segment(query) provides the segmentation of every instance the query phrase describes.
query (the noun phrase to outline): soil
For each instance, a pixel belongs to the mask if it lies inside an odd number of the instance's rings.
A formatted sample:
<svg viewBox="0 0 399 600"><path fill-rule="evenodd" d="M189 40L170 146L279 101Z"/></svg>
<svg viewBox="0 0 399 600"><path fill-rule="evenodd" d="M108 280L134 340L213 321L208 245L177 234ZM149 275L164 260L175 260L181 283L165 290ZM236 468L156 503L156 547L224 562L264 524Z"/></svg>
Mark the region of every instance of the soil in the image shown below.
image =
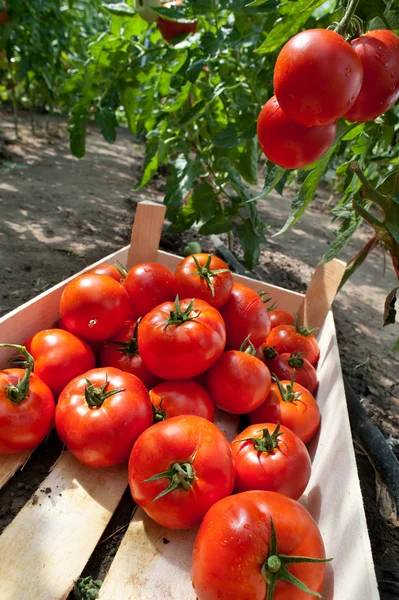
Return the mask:
<svg viewBox="0 0 399 600"><path fill-rule="evenodd" d="M47 133L44 126L44 117L37 115L37 135L32 135L24 114L21 119L20 140L16 140L13 131L11 115L4 111L0 115L0 261L4 270L0 292L0 315L12 310L51 286L128 243L137 201L147 199L162 202L165 177L159 175L144 191L133 192L143 160L143 146L134 142L129 132L120 129L115 145L107 144L95 128L89 128L86 157L79 161L70 154L65 123L61 118L54 118ZM343 372L362 401L373 423L380 428L394 452L399 455L398 397L399 393L398 362L389 351L399 335L397 326L382 327L382 312L386 295L397 283L388 259L381 249L375 249L368 263L363 265L337 296L334 308ZM297 225L283 236L272 237L282 226L290 211L290 199L295 191L284 192L284 197L274 193L258 203L262 217L268 225L268 244L263 248L259 265L252 276L297 291L305 291L315 266L334 239L329 212L335 198L327 189L319 189L316 199ZM360 478L381 596L382 600L393 600L399 598L399 538L397 530L383 518L378 510L374 469L361 449L355 443ZM38 488L61 450L56 436L51 434L48 441L36 450L25 469L17 473L0 492L0 529L4 528ZM130 495L126 493L84 572L96 578L104 576L121 540L134 508ZM346 261L357 252L372 234L363 226L349 243L341 258ZM172 236L165 231L161 241L164 249L181 254L189 236ZM211 243L194 235L206 250L211 249ZM240 259L240 248L234 242L234 249Z"/></svg>

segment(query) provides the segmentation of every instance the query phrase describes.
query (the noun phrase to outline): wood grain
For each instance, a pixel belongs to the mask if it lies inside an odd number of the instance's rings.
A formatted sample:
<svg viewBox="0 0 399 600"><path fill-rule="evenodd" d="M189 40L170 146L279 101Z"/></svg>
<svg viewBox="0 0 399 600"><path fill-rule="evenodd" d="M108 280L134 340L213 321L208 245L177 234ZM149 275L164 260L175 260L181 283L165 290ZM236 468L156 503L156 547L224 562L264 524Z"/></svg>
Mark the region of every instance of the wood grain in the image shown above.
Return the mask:
<svg viewBox="0 0 399 600"><path fill-rule="evenodd" d="M129 269L136 264L143 262L156 262L159 244L167 206L149 201L143 201L137 204L135 218L132 230L131 239L127 262L127 268Z"/></svg>

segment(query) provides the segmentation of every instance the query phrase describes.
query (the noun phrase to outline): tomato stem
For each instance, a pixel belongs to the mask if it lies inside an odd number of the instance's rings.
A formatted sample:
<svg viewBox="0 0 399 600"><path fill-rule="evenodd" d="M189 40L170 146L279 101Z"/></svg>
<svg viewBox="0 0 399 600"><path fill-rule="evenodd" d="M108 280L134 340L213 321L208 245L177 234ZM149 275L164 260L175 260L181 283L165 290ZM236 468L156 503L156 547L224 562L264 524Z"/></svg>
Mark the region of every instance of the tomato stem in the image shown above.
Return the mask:
<svg viewBox="0 0 399 600"><path fill-rule="evenodd" d="M262 350L263 355L265 359L272 359L278 356L278 353L275 347L276 346L265 346Z"/></svg>
<svg viewBox="0 0 399 600"><path fill-rule="evenodd" d="M256 352L256 350L250 339L251 334L249 334L242 343L239 350L247 354L254 356Z"/></svg>
<svg viewBox="0 0 399 600"><path fill-rule="evenodd" d="M95 387L94 385L89 379L85 378L87 385L85 389L85 399L87 403L90 407L96 408L101 407L106 398L111 397L111 396L126 391L122 388L111 390L107 392L105 391L109 383L107 374L104 384L100 387Z"/></svg>
<svg viewBox="0 0 399 600"><path fill-rule="evenodd" d="M376 190L374 189L361 169L359 164L357 161L353 161L350 165L350 169L354 172L363 184L363 188L362 193L364 197L372 201L377 204L383 209L386 205L386 198Z"/></svg>
<svg viewBox="0 0 399 600"><path fill-rule="evenodd" d="M0 347L7 347L16 349L23 355L26 360L24 361L25 367L25 373L23 379L18 381L16 385L7 385L5 388L6 394L9 400L14 403L17 404L21 403L28 396L29 390L29 380L34 367L34 360L31 354L26 349L24 346L12 344L2 343Z"/></svg>
<svg viewBox="0 0 399 600"><path fill-rule="evenodd" d="M151 501L154 502L171 492L177 489L185 491L189 491L192 487L196 479L196 475L191 463L189 462L177 462L172 464L169 470L155 475L143 481L143 483L151 482L165 478L170 479L170 484Z"/></svg>
<svg viewBox="0 0 399 600"><path fill-rule="evenodd" d="M143 317L140 317L137 321L135 325L132 337L130 338L128 342L116 341L108 341L104 346L125 354L130 357L137 355L139 355L138 344L138 327Z"/></svg>
<svg viewBox="0 0 399 600"><path fill-rule="evenodd" d="M153 403L152 405L154 424L163 421L167 419L167 415L165 411L162 408L162 404L164 397L162 397L160 401L159 407L155 407Z"/></svg>
<svg viewBox="0 0 399 600"><path fill-rule="evenodd" d="M120 284L121 283L122 283L126 277L128 273L127 269L118 261L117 260L114 264L114 266L118 272L121 276Z"/></svg>
<svg viewBox="0 0 399 600"><path fill-rule="evenodd" d="M198 271L192 274L197 274L205 280L209 287L211 291L213 298L215 295L215 291L213 283L211 278L220 273L230 272L230 269L223 269L211 270L210 266L212 255L208 255L208 257L204 266L201 266L196 256L192 255L194 261Z"/></svg>
<svg viewBox="0 0 399 600"><path fill-rule="evenodd" d="M185 322L196 319L199 316L201 311L196 310L196 315L190 316L194 309L194 300L193 298L186 310L182 311L179 300L179 296L177 295L174 303L175 309L170 311L169 319L164 323L163 330L169 325L179 325Z"/></svg>
<svg viewBox="0 0 399 600"><path fill-rule="evenodd" d="M295 328L296 332L305 337L309 337L311 335L315 334L318 330L318 328L313 328L307 327L303 325L300 325L299 322L298 314L296 314L295 317Z"/></svg>
<svg viewBox="0 0 399 600"><path fill-rule="evenodd" d="M263 452L272 453L275 449L279 447L279 437L284 433L280 431L280 423L278 422L276 427L271 435L267 428L260 430L256 433L263 433L262 437L258 438L259 437L247 438L238 440L237 439L235 443L246 441L252 441L255 450L259 452Z"/></svg>
<svg viewBox="0 0 399 600"><path fill-rule="evenodd" d="M288 360L288 365L292 367L293 368L299 368L303 366L304 364L303 352L297 352L291 354Z"/></svg>
<svg viewBox="0 0 399 600"><path fill-rule="evenodd" d="M303 392L294 392L295 374L295 369L292 373L291 382L284 387L282 385L279 379L273 374L272 378L277 385L283 400L287 402L293 402L299 399L302 393Z"/></svg>
<svg viewBox="0 0 399 600"><path fill-rule="evenodd" d="M269 304L272 300L271 296L268 296L267 293L263 290L258 290L258 294L265 305ZM277 306L277 302L273 302L270 306L267 306L267 310L270 311L274 310Z"/></svg>
<svg viewBox="0 0 399 600"><path fill-rule="evenodd" d="M336 33L337 33L345 37L346 34L350 25L351 21L355 14L355 12L359 3L359 0L349 0L349 1L344 14L336 29Z"/></svg>

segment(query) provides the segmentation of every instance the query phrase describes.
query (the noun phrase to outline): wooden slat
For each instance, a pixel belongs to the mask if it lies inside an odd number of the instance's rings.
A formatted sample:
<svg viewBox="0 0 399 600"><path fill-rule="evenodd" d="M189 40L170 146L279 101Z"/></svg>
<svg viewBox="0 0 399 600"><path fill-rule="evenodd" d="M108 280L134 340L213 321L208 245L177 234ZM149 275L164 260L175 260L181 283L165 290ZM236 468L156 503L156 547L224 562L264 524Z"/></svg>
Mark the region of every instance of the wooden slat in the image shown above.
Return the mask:
<svg viewBox="0 0 399 600"><path fill-rule="evenodd" d="M136 264L143 262L156 262L158 249L167 206L149 201L143 201L137 204L136 212L132 232L130 245L127 262L127 268L129 269Z"/></svg>
<svg viewBox="0 0 399 600"><path fill-rule="evenodd" d="M103 469L97 469L86 467L77 461L69 452L65 452L35 494L6 529L0 537L0 600L64 600L73 586L73 581L78 578L117 506L127 486L127 474L126 465ZM47 493L41 491L48 489Z"/></svg>
<svg viewBox="0 0 399 600"><path fill-rule="evenodd" d="M346 263L337 259L335 259L327 263L318 266L310 283L302 305L299 311L299 318L300 322L310 327L320 328L324 322L336 295L346 267Z"/></svg>
<svg viewBox="0 0 399 600"><path fill-rule="evenodd" d="M24 465L34 450L31 450L20 453L0 456L0 490L14 474L18 469Z"/></svg>

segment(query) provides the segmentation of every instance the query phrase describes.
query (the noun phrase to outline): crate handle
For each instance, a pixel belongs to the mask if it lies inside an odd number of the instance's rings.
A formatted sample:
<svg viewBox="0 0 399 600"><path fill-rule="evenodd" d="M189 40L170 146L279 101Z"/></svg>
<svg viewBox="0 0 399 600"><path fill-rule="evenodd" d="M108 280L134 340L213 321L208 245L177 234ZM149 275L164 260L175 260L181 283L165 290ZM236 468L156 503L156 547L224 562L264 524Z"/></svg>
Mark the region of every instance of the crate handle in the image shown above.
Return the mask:
<svg viewBox="0 0 399 600"><path fill-rule="evenodd" d="M165 205L146 200L138 203L132 230L130 247L128 252L127 267L129 269L136 264L143 262L156 262L157 256L166 210Z"/></svg>
<svg viewBox="0 0 399 600"><path fill-rule="evenodd" d="M329 262L322 264L317 267L308 287L305 297L299 311L299 322L309 327L319 328L322 326L336 295L341 281L346 268L346 263L338 259L334 259Z"/></svg>

